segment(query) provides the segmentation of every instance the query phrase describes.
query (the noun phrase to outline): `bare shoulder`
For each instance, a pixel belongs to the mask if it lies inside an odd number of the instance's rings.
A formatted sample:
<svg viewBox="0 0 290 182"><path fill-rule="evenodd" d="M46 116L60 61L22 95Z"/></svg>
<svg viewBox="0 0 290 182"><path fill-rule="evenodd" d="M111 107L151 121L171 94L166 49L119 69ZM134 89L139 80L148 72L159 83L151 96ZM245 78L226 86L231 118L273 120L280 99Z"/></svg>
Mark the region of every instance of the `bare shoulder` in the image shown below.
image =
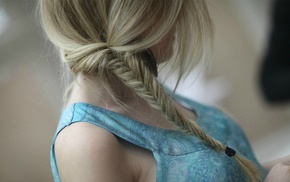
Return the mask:
<svg viewBox="0 0 290 182"><path fill-rule="evenodd" d="M55 147L56 159L60 176L62 182L68 181L72 182L77 181L84 181L88 182L95 181L131 181L127 167L124 153L120 144L115 136L109 132L97 126L88 123L80 122L79 123L75 123L63 129L59 134L56 140Z"/></svg>

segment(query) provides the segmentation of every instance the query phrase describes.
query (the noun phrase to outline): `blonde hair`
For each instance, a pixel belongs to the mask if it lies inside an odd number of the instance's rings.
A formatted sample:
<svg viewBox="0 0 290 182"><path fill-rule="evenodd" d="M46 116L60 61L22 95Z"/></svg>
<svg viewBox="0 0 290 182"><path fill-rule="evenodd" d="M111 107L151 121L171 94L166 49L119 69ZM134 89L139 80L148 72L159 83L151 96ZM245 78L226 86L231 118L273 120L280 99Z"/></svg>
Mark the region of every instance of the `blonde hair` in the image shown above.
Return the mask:
<svg viewBox="0 0 290 182"><path fill-rule="evenodd" d="M110 86L109 78L113 75L134 91L138 95L147 101L151 107L162 112L166 118L180 130L184 132L198 137L214 149L223 152L227 149L222 143L214 139L208 135L194 122L185 117L176 109L151 70L145 63L141 53L151 48L163 39L174 26L175 32L174 54L170 62L173 71L177 70L178 74L177 85L181 78L189 73L195 65L201 61L207 60L207 56L210 54L213 36L213 32L212 23L204 0L84 0L40 0L39 7L40 12L44 29L48 37L56 46L59 50L62 60L67 63L74 75L82 73L86 75L97 76L101 77L108 91L114 96ZM258 181L262 179L259 170L251 161L236 154L235 157L247 175L249 181Z"/></svg>

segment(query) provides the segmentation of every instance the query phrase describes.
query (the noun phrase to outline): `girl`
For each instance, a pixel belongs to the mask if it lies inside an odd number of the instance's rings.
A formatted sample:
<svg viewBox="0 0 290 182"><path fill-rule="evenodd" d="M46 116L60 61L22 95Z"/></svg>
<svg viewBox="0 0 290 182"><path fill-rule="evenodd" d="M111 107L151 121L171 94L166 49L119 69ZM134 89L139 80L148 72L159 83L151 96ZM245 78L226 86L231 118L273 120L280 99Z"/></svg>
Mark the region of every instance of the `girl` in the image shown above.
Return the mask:
<svg viewBox="0 0 290 182"><path fill-rule="evenodd" d="M74 80L69 90L69 96L53 141L51 152L51 165L55 181L83 182L102 181L108 182L153 181L165 182L206 181L262 181L264 174L263 169L257 161L242 130L239 126L220 111L212 107L203 105L179 96L164 88L157 80L158 71L158 65L163 62L170 65L173 71L177 71L179 76L176 84L189 73L197 63L207 61L210 53L213 36L212 23L205 2L201 0L41 0L39 5L43 26L48 37L57 47L63 60L74 75Z"/></svg>

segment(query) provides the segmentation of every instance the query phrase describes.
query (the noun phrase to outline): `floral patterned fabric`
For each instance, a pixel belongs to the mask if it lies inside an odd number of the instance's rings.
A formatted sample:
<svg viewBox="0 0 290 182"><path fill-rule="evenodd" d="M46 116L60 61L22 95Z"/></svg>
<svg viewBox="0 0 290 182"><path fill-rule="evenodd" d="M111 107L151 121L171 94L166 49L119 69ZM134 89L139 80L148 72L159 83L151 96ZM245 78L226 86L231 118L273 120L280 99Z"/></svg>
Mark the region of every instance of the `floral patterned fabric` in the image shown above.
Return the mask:
<svg viewBox="0 0 290 182"><path fill-rule="evenodd" d="M63 111L55 136L53 140L50 154L52 171L55 182L60 181L55 158L54 147L54 143L57 136L60 131L67 126L75 122L87 122L105 129L117 136L135 145L152 151L156 161L156 182L211 182L221 182L244 182L246 178L244 173L239 165L233 157L229 157L225 154L214 150L206 145L196 137L185 134L179 131L167 130L147 125L131 119L114 112L95 106L84 103L75 103ZM244 134L240 127L223 113L214 107L206 106L176 95L175 100L195 112L197 116L197 122L202 129L208 134L226 145L236 150L238 154L242 155L246 157L257 164L263 173L265 173L256 159Z"/></svg>

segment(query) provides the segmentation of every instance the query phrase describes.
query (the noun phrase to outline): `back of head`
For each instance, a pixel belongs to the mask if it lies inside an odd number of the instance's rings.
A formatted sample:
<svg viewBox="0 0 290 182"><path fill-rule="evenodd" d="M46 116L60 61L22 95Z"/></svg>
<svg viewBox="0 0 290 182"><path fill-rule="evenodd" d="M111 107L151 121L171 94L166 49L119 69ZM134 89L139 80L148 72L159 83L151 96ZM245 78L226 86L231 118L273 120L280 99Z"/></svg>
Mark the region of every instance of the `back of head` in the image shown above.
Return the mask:
<svg viewBox="0 0 290 182"><path fill-rule="evenodd" d="M194 121L190 121L177 111L168 96L164 93L163 88L156 79L155 74L156 64L150 50L152 47L157 46L173 29L175 34L175 40L172 46L174 47L172 57L170 58L172 70L178 70L179 78L188 73L198 62L206 60L211 50L211 44L213 36L212 23L204 0L40 0L39 7L44 29L48 37L56 46L59 50L63 61L67 63L72 71L75 75L82 74L100 77L113 97L113 93L110 89L110 84L109 79L111 75L115 76L138 95L148 102L151 107L162 112L167 119L180 130L198 137L211 147L219 151L223 151L227 148L218 141L205 134ZM251 162L237 155L236 158L252 181L259 178L259 172ZM166 58L167 52L160 51L158 59ZM157 62L161 62L165 60L157 60ZM143 56L148 54L152 56Z"/></svg>
<svg viewBox="0 0 290 182"><path fill-rule="evenodd" d="M99 70L99 65L107 64L105 59L115 57L107 54L113 54L122 57L142 52L157 44L163 39L174 26L176 34L176 39L174 47L173 69L178 69L180 74L190 71L193 66L200 61L205 59L211 45L212 35L212 25L204 1L198 0L194 1L186 0L171 1L165 0L94 0L83 1L79 0L40 0L40 9L43 26L49 38L59 49L63 60L69 64L75 74L82 72L92 73L96 74ZM91 55L100 59L90 60Z"/></svg>

